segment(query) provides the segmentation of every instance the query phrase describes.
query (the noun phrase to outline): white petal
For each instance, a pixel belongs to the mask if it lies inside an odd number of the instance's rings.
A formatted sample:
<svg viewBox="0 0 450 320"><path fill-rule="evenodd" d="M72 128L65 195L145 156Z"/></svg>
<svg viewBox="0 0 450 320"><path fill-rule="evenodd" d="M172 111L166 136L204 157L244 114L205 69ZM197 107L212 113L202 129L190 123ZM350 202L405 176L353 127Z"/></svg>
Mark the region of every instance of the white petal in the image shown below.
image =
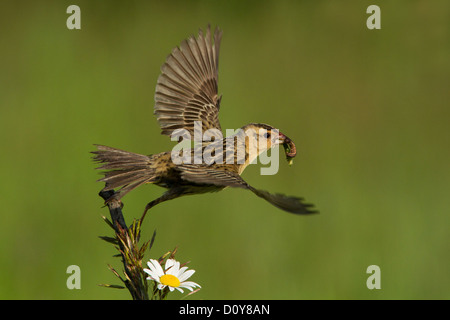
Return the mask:
<svg viewBox="0 0 450 320"><path fill-rule="evenodd" d="M154 280L159 282L160 275L159 274L157 268L155 268L154 264L150 262L148 262L150 269L148 269L144 268L143 270Z"/></svg>
<svg viewBox="0 0 450 320"><path fill-rule="evenodd" d="M149 276L147 279L157 281L159 284L160 280L160 277L156 274L155 273L150 271Z"/></svg>
<svg viewBox="0 0 450 320"><path fill-rule="evenodd" d="M149 274L151 272L150 269L144 268L143 267L143 271Z"/></svg>
<svg viewBox="0 0 450 320"><path fill-rule="evenodd" d="M169 289L171 292L174 291L174 288L170 286L169 285Z"/></svg>
<svg viewBox="0 0 450 320"><path fill-rule="evenodd" d="M187 286L182 286L180 285L179 287L185 288L191 291L192 292L193 291L193 287Z"/></svg>
<svg viewBox="0 0 450 320"><path fill-rule="evenodd" d="M201 286L200 285L196 283L191 281L186 281L188 282L182 282L180 285L180 287L183 287L188 289L192 291L191 287L193 288L197 287L201 288Z"/></svg>
<svg viewBox="0 0 450 320"><path fill-rule="evenodd" d="M151 280L159 280L159 278L154 271L153 271L149 269L145 268L142 270L150 276L147 279L151 278Z"/></svg>
<svg viewBox="0 0 450 320"><path fill-rule="evenodd" d="M159 277L160 277L165 274L161 266L157 260L151 259L150 260L151 264L152 263L154 270L153 270L155 274Z"/></svg>
<svg viewBox="0 0 450 320"><path fill-rule="evenodd" d="M182 274L178 277L180 281L181 282L182 282L187 279L191 277L195 272L195 270L191 270L193 269L189 270L188 270Z"/></svg>
<svg viewBox="0 0 450 320"><path fill-rule="evenodd" d="M183 278L183 280L180 279L180 281L182 281L188 279L183 277L185 276L183 276L186 271L189 268L185 266L185 267L180 268L178 276L178 278Z"/></svg>
<svg viewBox="0 0 450 320"><path fill-rule="evenodd" d="M149 272L154 272L155 269L153 265L149 260L147 263L147 264L149 268L150 269L144 268L143 270L148 273Z"/></svg>
<svg viewBox="0 0 450 320"><path fill-rule="evenodd" d="M174 262L172 266L168 269L166 267L166 274L168 274L176 276L178 278L179 271L180 265L181 264L177 261L173 260ZM166 264L167 266L167 263Z"/></svg>
<svg viewBox="0 0 450 320"><path fill-rule="evenodd" d="M173 266L176 260L172 259L167 259L165 265L165 270L169 270L168 269Z"/></svg>
<svg viewBox="0 0 450 320"><path fill-rule="evenodd" d="M174 265L174 273L175 271L177 276L179 274L180 266L180 262L176 261Z"/></svg>
<svg viewBox="0 0 450 320"><path fill-rule="evenodd" d="M165 288L166 286L167 285L159 284L158 283L157 287L160 291L161 290Z"/></svg>
<svg viewBox="0 0 450 320"><path fill-rule="evenodd" d="M185 266L181 268L180 268L179 272L179 276L180 276L189 268Z"/></svg>
<svg viewBox="0 0 450 320"><path fill-rule="evenodd" d="M153 259L150 259L147 263L147 264L151 271L152 269L152 271L156 270L154 265L153 264Z"/></svg>
<svg viewBox="0 0 450 320"><path fill-rule="evenodd" d="M176 289L182 293L183 293L183 291L180 287L176 287Z"/></svg>

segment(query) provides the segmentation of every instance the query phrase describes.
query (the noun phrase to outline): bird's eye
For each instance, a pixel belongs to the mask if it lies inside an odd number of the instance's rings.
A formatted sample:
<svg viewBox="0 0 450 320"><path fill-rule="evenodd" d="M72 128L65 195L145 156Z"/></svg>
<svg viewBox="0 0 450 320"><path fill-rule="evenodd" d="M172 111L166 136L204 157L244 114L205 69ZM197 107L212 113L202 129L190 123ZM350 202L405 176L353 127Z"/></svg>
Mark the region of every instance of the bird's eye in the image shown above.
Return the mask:
<svg viewBox="0 0 450 320"><path fill-rule="evenodd" d="M269 131L265 133L264 134L264 138L268 139L268 137L269 139L271 135Z"/></svg>

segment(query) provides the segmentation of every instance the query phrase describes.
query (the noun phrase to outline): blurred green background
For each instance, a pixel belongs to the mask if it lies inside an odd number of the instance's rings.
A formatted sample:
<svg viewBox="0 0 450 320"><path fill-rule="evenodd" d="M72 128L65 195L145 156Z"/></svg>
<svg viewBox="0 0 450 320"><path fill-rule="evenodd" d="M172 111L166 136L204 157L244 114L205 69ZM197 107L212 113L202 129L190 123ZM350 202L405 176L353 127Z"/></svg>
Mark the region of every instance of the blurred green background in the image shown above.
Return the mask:
<svg viewBox="0 0 450 320"><path fill-rule="evenodd" d="M191 279L203 286L194 299L450 299L450 237L449 232L450 142L450 1L164 1L96 1L2 1L0 5L0 94L1 184L0 299L129 299L129 292L99 287L99 283L118 283L106 264L123 270L112 246L97 237L112 234L100 216L109 214L97 193L104 185L95 182L100 176L90 158L94 142L145 154L169 151L174 144L160 130L153 114L153 94L160 67L174 46L209 23L220 26L224 32L221 50L219 90L223 95L220 118L223 128L237 128L252 121L276 125L297 143L298 155L291 168L282 160L277 176L260 176L258 166L250 166L242 176L257 188L301 196L316 205L321 213L314 216L297 216L282 212L247 191L227 189L219 193L181 198L155 207L145 221L143 239L149 239L156 228L156 241L147 258L156 258L179 245L178 259L197 271ZM160 195L164 190L147 184L124 197L126 222L140 215L146 203ZM81 267L81 290L66 289L66 268L73 264ZM66 29L67 8L71 3L81 7L81 30ZM368 30L366 8L373 3L381 7L381 30ZM381 268L381 290L368 290L366 268L373 263ZM179 299L184 295L173 293L171 299Z"/></svg>

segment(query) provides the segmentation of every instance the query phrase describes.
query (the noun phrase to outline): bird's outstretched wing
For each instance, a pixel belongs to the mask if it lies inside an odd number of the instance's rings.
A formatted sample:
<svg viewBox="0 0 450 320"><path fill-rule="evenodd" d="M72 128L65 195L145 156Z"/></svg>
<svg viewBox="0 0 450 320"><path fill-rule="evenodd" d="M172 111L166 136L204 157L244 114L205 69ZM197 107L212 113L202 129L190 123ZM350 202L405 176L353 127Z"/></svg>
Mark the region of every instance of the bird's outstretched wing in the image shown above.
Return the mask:
<svg viewBox="0 0 450 320"><path fill-rule="evenodd" d="M220 42L223 32L217 28L214 33L214 44L211 38L210 26L207 27L205 36L200 29L197 39L193 36L183 41L179 47L174 48L161 68L161 73L158 79L156 87L154 112L164 135L171 135L175 129L187 129L193 138L194 132L194 121L201 121L203 132L209 129L221 129L218 117L220 101L218 94L218 63Z"/></svg>
<svg viewBox="0 0 450 320"><path fill-rule="evenodd" d="M264 199L273 205L288 212L296 214L308 214L317 213L312 204L304 203L302 198L280 194L272 194L266 191L256 189L248 184L239 174L233 171L228 171L205 166L184 164L177 167L181 172L182 179L192 182L202 184L211 184L219 186L232 187L236 187L250 190L259 197Z"/></svg>

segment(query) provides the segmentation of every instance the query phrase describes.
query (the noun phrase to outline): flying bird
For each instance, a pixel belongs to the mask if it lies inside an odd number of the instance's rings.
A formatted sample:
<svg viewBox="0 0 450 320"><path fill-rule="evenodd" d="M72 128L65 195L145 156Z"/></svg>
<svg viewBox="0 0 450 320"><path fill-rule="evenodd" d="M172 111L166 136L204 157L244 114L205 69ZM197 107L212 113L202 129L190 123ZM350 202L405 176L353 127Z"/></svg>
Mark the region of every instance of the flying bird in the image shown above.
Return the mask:
<svg viewBox="0 0 450 320"><path fill-rule="evenodd" d="M185 161L173 161L174 152L169 151L150 155L143 155L101 145L96 145L97 150L93 152L95 161L101 165L96 169L104 170L104 177L98 180L105 183L104 191L117 189L112 198L119 200L130 191L144 184L153 184L168 189L163 195L147 204L143 215L156 204L182 196L219 191L227 187L247 189L277 207L288 212L298 214L307 214L316 213L312 205L304 202L302 198L271 193L257 189L248 184L241 176L244 169L262 153L276 146L284 146L287 160L291 163L296 154L295 143L273 126L260 123L252 123L242 127L238 134L230 137L221 138L221 127L218 116L220 107L221 97L218 93L218 63L222 32L218 27L212 36L209 25L204 33L200 29L197 37L192 36L182 42L179 47L175 47L162 66L156 87L154 113L164 135L172 135L180 132L192 138L198 131L205 132L212 131L216 133L214 140L202 141L199 145L201 153L214 146L213 150L210 154L214 160L223 159L208 163L204 161L195 161L195 147L188 152Z"/></svg>

